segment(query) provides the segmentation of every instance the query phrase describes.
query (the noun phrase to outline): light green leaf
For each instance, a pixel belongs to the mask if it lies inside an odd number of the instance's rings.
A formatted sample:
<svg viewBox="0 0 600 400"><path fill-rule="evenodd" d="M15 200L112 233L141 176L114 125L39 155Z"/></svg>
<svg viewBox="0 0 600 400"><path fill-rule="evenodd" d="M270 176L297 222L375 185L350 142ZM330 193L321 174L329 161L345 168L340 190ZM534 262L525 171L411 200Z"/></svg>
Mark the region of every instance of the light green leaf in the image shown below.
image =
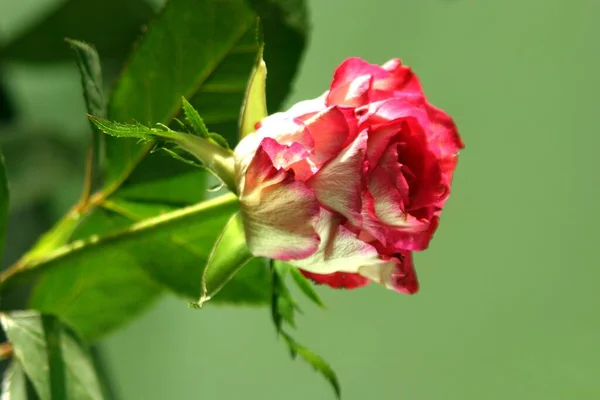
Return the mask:
<svg viewBox="0 0 600 400"><path fill-rule="evenodd" d="M337 398L341 399L341 388L337 376L329 364L321 357L296 341L288 334L282 330L281 334L289 348L292 358L294 358L299 355L324 377L331 385L335 392Z"/></svg>
<svg viewBox="0 0 600 400"><path fill-rule="evenodd" d="M340 397L340 388L338 380L334 372L328 364L319 356L307 348L295 341L283 328L284 322L295 328L295 312L300 310L296 302L292 296L285 283L286 276L289 272L293 276L300 273L297 269L286 263L273 260L270 262L272 277L272 288L271 311L273 321L278 332L287 344L293 359L298 354L326 378L334 389L338 398ZM295 281L299 277L294 277Z"/></svg>
<svg viewBox="0 0 600 400"><path fill-rule="evenodd" d="M69 331L60 326L54 318L27 311L17 312L0 315L0 321L5 332L14 349L14 356L32 383L40 399L45 400L61 398L88 400L99 400L103 398L101 388L89 356L76 339ZM57 382L56 379L63 379L63 382ZM57 371L57 367L63 369Z"/></svg>
<svg viewBox="0 0 600 400"><path fill-rule="evenodd" d="M28 400L26 385L26 378L22 368L18 361L13 360L6 369L2 381L2 387L0 397L3 400Z"/></svg>
<svg viewBox="0 0 600 400"><path fill-rule="evenodd" d="M133 138L148 142L157 139L168 139L172 137L169 132L168 128L153 128L147 127L137 122L133 123L123 123L113 122L93 115L89 115L88 118L94 127L102 132L118 138Z"/></svg>
<svg viewBox="0 0 600 400"><path fill-rule="evenodd" d="M208 130L204 122L195 108L182 96L182 109L185 115L186 120L192 128L193 132L201 136L201 137L208 138L209 134Z"/></svg>
<svg viewBox="0 0 600 400"><path fill-rule="evenodd" d="M202 306L204 302L212 298L233 276L237 272L247 263L253 258L247 246L245 238L242 218L240 213L236 212L228 221L220 235L216 241L210 254L202 278L202 294L197 304L198 308Z"/></svg>
<svg viewBox="0 0 600 400"><path fill-rule="evenodd" d="M2 259L3 254L5 245L7 224L8 220L9 206L9 192L8 181L6 173L6 169L4 157L0 150L0 259Z"/></svg>
<svg viewBox="0 0 600 400"><path fill-rule="evenodd" d="M257 61L248 84L242 108L240 119L239 137L242 138L255 131L255 125L268 115L266 99L266 91L267 68L263 58L263 48L264 44L261 44Z"/></svg>

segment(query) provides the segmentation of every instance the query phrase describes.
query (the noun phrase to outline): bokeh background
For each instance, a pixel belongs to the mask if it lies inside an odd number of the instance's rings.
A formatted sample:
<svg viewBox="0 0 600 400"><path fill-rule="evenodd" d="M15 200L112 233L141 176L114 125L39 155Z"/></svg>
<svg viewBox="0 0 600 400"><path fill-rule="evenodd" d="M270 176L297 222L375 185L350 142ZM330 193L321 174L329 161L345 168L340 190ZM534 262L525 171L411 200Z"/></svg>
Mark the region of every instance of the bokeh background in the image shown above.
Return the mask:
<svg viewBox="0 0 600 400"><path fill-rule="evenodd" d="M313 34L289 103L317 96L326 89L336 66L346 57L359 56L378 64L398 55L416 70L431 101L454 116L467 147L461 154L452 194L430 249L415 258L423 290L411 298L374 286L352 292L318 288L328 308L323 311L303 301L304 315L299 318L298 339L329 360L341 379L344 399L472 400L487 399L600 399L600 265L598 252L600 131L597 124L600 87L600 3L589 0L419 0L309 0ZM207 308L199 312L188 309L186 300L170 297L101 344L106 365L121 399L333 399L333 394L325 381L301 361L291 361L283 343L277 338L267 309ZM0 142L7 159L13 193L12 218L6 263L18 256L42 230L48 227L78 196L87 128L75 63L41 64L8 61L1 66L5 89L15 109L0 122ZM7 42L44 16L59 0L0 0L0 39Z"/></svg>

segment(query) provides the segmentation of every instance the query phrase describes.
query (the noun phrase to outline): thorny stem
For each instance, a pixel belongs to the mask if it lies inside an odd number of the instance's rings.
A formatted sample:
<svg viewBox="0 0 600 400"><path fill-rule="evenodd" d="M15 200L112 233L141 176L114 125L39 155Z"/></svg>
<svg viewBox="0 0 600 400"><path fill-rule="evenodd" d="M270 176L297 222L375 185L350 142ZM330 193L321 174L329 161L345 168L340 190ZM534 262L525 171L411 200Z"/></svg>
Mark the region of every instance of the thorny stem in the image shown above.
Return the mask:
<svg viewBox="0 0 600 400"><path fill-rule="evenodd" d="M90 198L92 189L92 183L94 179L93 174L94 153L94 149L90 146L88 150L86 159L85 170L84 186L81 197L79 201L75 207L78 210L85 209Z"/></svg>

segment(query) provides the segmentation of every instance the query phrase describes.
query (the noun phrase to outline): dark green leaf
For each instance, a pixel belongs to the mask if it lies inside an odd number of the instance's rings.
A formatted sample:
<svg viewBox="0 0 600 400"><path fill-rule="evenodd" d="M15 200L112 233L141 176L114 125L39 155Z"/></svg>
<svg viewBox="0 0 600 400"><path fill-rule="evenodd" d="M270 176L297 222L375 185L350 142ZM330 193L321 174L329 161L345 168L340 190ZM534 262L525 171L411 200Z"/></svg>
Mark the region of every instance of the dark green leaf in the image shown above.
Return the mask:
<svg viewBox="0 0 600 400"><path fill-rule="evenodd" d="M258 52L256 37L256 14L242 0L171 0L151 27L128 64L114 90L109 107L109 119L124 122L135 120L148 125L158 123L169 124L180 108L180 96L185 96L198 112L210 131L222 134L232 146L236 143L240 111L248 80ZM251 3L258 10L267 30L265 56L270 71L267 86L269 107L273 112L278 110L288 92L306 41L306 12L303 0L256 0ZM106 191L111 192L122 184L128 185L135 182L127 178L136 168L150 148L138 145L134 140L118 140L107 138L107 152L108 166ZM159 162L152 155L152 161Z"/></svg>
<svg viewBox="0 0 600 400"><path fill-rule="evenodd" d="M240 213L236 212L228 221L214 245L208 259L202 278L202 294L197 304L200 308L204 302L212 298L233 276L237 272L247 263L253 258L247 246L245 238L242 218Z"/></svg>
<svg viewBox="0 0 600 400"><path fill-rule="evenodd" d="M146 0L106 0L100 1L78 0L68 0L62 2L38 23L33 25L19 36L0 50L0 58L26 62L65 62L72 59L72 55L64 42L64 37L72 37L89 43L93 43L105 59L123 60L140 33L142 25L148 22L154 13Z"/></svg>
<svg viewBox="0 0 600 400"><path fill-rule="evenodd" d="M3 255L5 245L6 235L6 228L8 219L9 205L9 193L8 180L6 174L6 170L4 156L0 150L0 261Z"/></svg>
<svg viewBox="0 0 600 400"><path fill-rule="evenodd" d="M77 40L65 39L75 52L77 57L77 64L79 68L81 76L84 97L88 113L97 117L102 118L106 117L106 104L103 92L102 81L102 71L99 56L96 50L92 46Z"/></svg>
<svg viewBox="0 0 600 400"><path fill-rule="evenodd" d="M0 316L0 320L8 338L13 346L15 359L22 367L25 373L31 381L41 400L64 399L98 400L102 399L102 392L91 361L87 353L73 335L67 330L53 322L44 324L42 317L38 313L28 312L14 312ZM58 362L62 363L63 368L64 390L67 396L57 397L58 393L53 391L55 383L51 379L55 377L53 369ZM52 329L53 343L48 346L48 338L47 329ZM54 347L54 354L48 354L52 347Z"/></svg>
<svg viewBox="0 0 600 400"><path fill-rule="evenodd" d="M15 360L13 360L6 369L2 381L2 387L0 396L2 400L28 400L26 385L26 378L22 368L19 362Z"/></svg>
<svg viewBox="0 0 600 400"><path fill-rule="evenodd" d="M213 200L170 212L148 219L142 219L147 214L157 214L154 208L143 207L138 203L112 200L104 205L111 211L99 221L119 218L112 226L119 226L140 217L141 221L100 238L95 236L75 242L52 253L48 258L30 266L19 275L33 277L41 275L40 281L32 293L31 302L32 307L58 316L74 328L85 338L91 340L130 320L149 305L160 292L160 287L167 287L173 291L190 299L200 298L203 271L213 244L229 218L238 209L236 197L230 194ZM262 265L250 263L230 283L236 288L235 292L224 290L210 302L249 303L264 304L268 297L268 276ZM10 280L4 284L9 287Z"/></svg>
<svg viewBox="0 0 600 400"><path fill-rule="evenodd" d="M77 64L80 71L84 98L88 113L100 118L104 118L107 112L102 83L102 71L100 61L98 54L94 48L87 44L77 40L65 39L76 53L77 59ZM93 124L91 124L92 132L92 167L89 171L90 176L86 178L90 183L95 181L97 174L100 169L102 142L103 137Z"/></svg>
<svg viewBox="0 0 600 400"><path fill-rule="evenodd" d="M62 331L59 321L55 316L47 315L42 315L41 319L47 356L49 379L51 399L65 399L68 397L66 391L66 384L65 361L62 353L61 342Z"/></svg>
<svg viewBox="0 0 600 400"><path fill-rule="evenodd" d="M271 310L273 321L278 332L287 344L293 359L298 354L326 378L334 389L338 398L340 397L340 388L338 380L334 372L328 364L319 356L297 342L283 329L283 323L287 322L290 326L295 327L295 312L300 310L296 302L289 291L285 283L286 276L289 272L305 294L320 305L323 305L316 293L310 294L311 290L304 287L307 282L299 278L304 278L297 269L288 264L278 261L270 261L272 276L272 289ZM295 275L300 273L300 277Z"/></svg>
<svg viewBox="0 0 600 400"><path fill-rule="evenodd" d="M208 130L204 122L197 111L183 96L182 98L182 109L185 115L185 119L193 130L193 132L201 136L201 137L208 138L209 134Z"/></svg>
<svg viewBox="0 0 600 400"><path fill-rule="evenodd" d="M281 334L288 346L291 354L294 359L298 355L299 355L324 377L331 385L335 392L337 399L341 398L341 388L337 376L331 367L324 359L296 341L288 334L282 330Z"/></svg>
<svg viewBox="0 0 600 400"><path fill-rule="evenodd" d="M287 273L287 270L284 265L275 260L271 260L272 286L271 295L272 293L271 306L271 310L272 318L278 332L281 332L282 328L283 322L287 322L290 326L295 327L295 312L300 311L298 306L288 289L285 283L285 277Z"/></svg>
<svg viewBox="0 0 600 400"><path fill-rule="evenodd" d="M235 0L170 0L148 31L127 65L113 91L109 105L108 119L124 122L135 120L143 124L168 123L179 113L182 95L191 101L209 127L214 123L226 121L237 122L243 92L256 51L254 36L255 16L245 1ZM107 187L112 187L125 179L148 150L132 141L118 141L107 137ZM211 130L226 134L213 126Z"/></svg>
<svg viewBox="0 0 600 400"><path fill-rule="evenodd" d="M299 269L292 266L289 267L290 274L297 285L302 292L312 301L317 305L323 308L326 308L320 297L316 291L313 284L301 273Z"/></svg>

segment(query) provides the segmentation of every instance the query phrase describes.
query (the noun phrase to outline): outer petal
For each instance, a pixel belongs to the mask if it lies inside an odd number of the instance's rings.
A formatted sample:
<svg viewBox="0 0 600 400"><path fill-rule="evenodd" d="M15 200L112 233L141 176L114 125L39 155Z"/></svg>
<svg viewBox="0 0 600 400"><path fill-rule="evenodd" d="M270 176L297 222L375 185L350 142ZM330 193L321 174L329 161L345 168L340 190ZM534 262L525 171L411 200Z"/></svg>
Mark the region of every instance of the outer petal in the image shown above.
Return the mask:
<svg viewBox="0 0 600 400"><path fill-rule="evenodd" d="M329 93L326 101L327 105L342 105L361 106L369 103L369 92L374 79L382 79L389 76L389 72L378 66L367 62L359 58L354 57L346 60L336 69Z"/></svg>
<svg viewBox="0 0 600 400"><path fill-rule="evenodd" d="M403 252L385 263L365 266L359 269L359 273L365 277L371 280L381 284L388 288L402 293L413 294L417 292L419 287L412 260L412 252Z"/></svg>
<svg viewBox="0 0 600 400"><path fill-rule="evenodd" d="M267 137L274 138L278 143L287 145L296 142L301 144L307 149L312 149L314 145L312 137L301 120L291 114L280 112L269 116L260 122L256 133L262 137Z"/></svg>
<svg viewBox="0 0 600 400"><path fill-rule="evenodd" d="M362 195L364 186L364 157L366 150L368 134L366 130L359 134L353 142L319 170L307 183L311 189L315 191L317 198L322 205L341 214L349 220L352 225L358 228L361 224Z"/></svg>
<svg viewBox="0 0 600 400"><path fill-rule="evenodd" d="M309 119L305 121L306 127L310 133L314 143L314 155L310 158L316 165L320 166L334 157L348 144L357 136L357 121L354 115L354 109L349 107L332 106L315 115Z"/></svg>
<svg viewBox="0 0 600 400"><path fill-rule="evenodd" d="M314 99L302 101L295 104L285 112L285 113L293 116L303 121L311 117L315 114L322 111L327 107L325 103L328 92L325 92L324 94Z"/></svg>
<svg viewBox="0 0 600 400"><path fill-rule="evenodd" d="M302 270L300 270L302 274L313 281L318 284L325 284L336 289L354 289L368 285L371 281L359 274L338 272L330 274L318 274Z"/></svg>
<svg viewBox="0 0 600 400"><path fill-rule="evenodd" d="M422 221L420 225L415 226L398 228L393 227L388 229L386 235L387 235L391 253L392 252L401 249L417 251L425 250L428 246L437 228L439 221L439 217L436 215L427 221Z"/></svg>
<svg viewBox="0 0 600 400"><path fill-rule="evenodd" d="M246 171L244 188L240 195L240 203L244 224L245 235L249 248L253 255L273 258L287 261L307 257L314 253L319 247L319 238L314 228L319 211L319 206L313 192L308 189L304 183L293 180L293 172L273 167L273 161L261 143ZM265 139L267 146L272 145L270 137Z"/></svg>
<svg viewBox="0 0 600 400"><path fill-rule="evenodd" d="M360 106L368 103L368 93L372 80L372 76L367 69L363 67L364 61L357 58L350 58L346 60L336 69L326 101L326 105L339 105Z"/></svg>
<svg viewBox="0 0 600 400"><path fill-rule="evenodd" d="M305 259L293 261L292 264L306 271L318 274L331 274L337 272L352 273L356 273L361 266L375 264L383 262L380 257L375 247L358 239L357 235L344 226L340 224L339 217L328 211L322 209L316 226L317 231L320 238L320 244L318 250L313 254Z"/></svg>
<svg viewBox="0 0 600 400"><path fill-rule="evenodd" d="M422 93L422 89L419 81L417 77L408 66L403 65L400 59L396 58L390 60L383 65L382 68L390 73L388 77L374 82L370 100L372 101L376 101L391 97L395 97L398 92L408 93L409 92Z"/></svg>

